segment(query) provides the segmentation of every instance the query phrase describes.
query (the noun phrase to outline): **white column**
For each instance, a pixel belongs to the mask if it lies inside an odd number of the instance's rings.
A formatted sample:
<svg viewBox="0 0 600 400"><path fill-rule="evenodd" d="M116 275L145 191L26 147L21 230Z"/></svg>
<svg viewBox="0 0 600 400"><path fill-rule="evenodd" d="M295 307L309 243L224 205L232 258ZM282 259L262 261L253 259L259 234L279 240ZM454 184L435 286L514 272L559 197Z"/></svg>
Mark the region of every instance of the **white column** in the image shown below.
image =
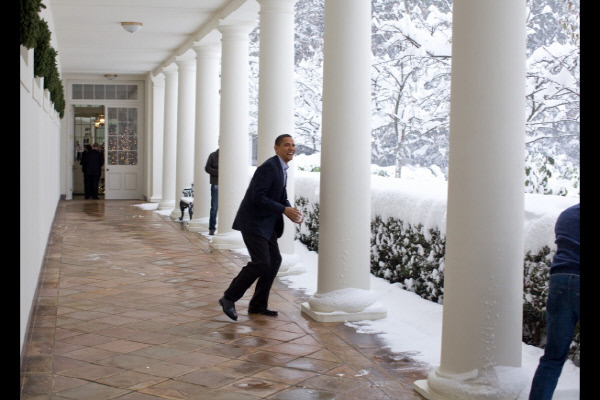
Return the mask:
<svg viewBox="0 0 600 400"><path fill-rule="evenodd" d="M162 197L158 207L159 210L172 210L175 206L175 184L177 133L177 108L178 86L178 76L177 67L174 63L163 69L165 77L165 100L163 140L163 160L162 183Z"/></svg>
<svg viewBox="0 0 600 400"><path fill-rule="evenodd" d="M182 190L192 185L194 177L194 152L195 118L196 62L194 57L185 55L177 58L176 63L178 66L178 94L177 117L177 138L175 206L171 214L171 219L178 219L182 216L179 206L179 200L182 195Z"/></svg>
<svg viewBox="0 0 600 400"><path fill-rule="evenodd" d="M150 202L157 203L162 199L162 181L163 159L163 136L164 128L165 96L165 76L161 73L151 78L152 84L152 139L151 167L151 182L152 186L150 194Z"/></svg>
<svg viewBox="0 0 600 400"><path fill-rule="evenodd" d="M453 4L453 26L449 169L441 365L424 380L415 382L415 389L429 399L516 399L527 383L521 371L522 335L522 316L524 192L525 72L526 38L525 3L519 0L496 2L483 2L476 0L455 0Z"/></svg>
<svg viewBox="0 0 600 400"><path fill-rule="evenodd" d="M204 168L209 155L218 148L219 130L219 96L220 82L219 78L221 53L219 43L213 43L195 46L197 64L196 71L196 113L195 136L194 171L194 205L193 218L188 225L188 230L198 232L208 232L211 199L210 184L210 177Z"/></svg>
<svg viewBox="0 0 600 400"><path fill-rule="evenodd" d="M320 194L319 251L317 291L302 307L302 311L318 321L349 321L384 318L387 312L378 302L376 294L370 290L370 232L371 212L370 189L370 162L371 136L370 113L371 23L371 0L325 0L322 135Z"/></svg>
<svg viewBox="0 0 600 400"><path fill-rule="evenodd" d="M258 0L260 7L260 37L258 111L257 134L257 166L274 155L274 143L277 136L286 133L294 136L294 0ZM284 218L284 234L278 241L283 260L278 275L280 276L305 272L294 249L295 225L289 219ZM289 164L287 184L288 199L293 206L294 200L294 161Z"/></svg>
<svg viewBox="0 0 600 400"><path fill-rule="evenodd" d="M219 189L218 220L217 234L212 237L211 246L217 249L245 248L240 232L232 230L232 225L237 211L246 191L249 181L249 168L250 164L249 147L248 115L249 109L249 34L254 25L245 23L227 25L223 24L218 28L222 35L221 94L221 101L219 150Z"/></svg>

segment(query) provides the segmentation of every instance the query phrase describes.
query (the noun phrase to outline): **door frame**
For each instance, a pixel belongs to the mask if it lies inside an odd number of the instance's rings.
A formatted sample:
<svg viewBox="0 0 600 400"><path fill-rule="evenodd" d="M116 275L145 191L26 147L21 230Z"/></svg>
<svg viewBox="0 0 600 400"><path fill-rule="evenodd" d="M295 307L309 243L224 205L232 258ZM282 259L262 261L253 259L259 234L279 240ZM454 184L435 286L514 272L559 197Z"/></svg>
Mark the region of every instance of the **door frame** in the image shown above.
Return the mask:
<svg viewBox="0 0 600 400"><path fill-rule="evenodd" d="M66 84L66 106L67 114L62 126L66 133L65 148L66 157L64 158L66 167L65 184L66 200L72 199L73 189L73 178L72 169L78 161L74 158L75 132L74 105L81 105L104 106L105 116L109 107L134 107L138 109L138 122L137 149L138 153L137 178L136 184L138 188L134 199L143 199L144 189L146 139L145 100L145 76L134 76L122 78L118 77L114 80L108 80L101 76L65 76L63 80ZM78 84L87 85L137 85L137 100L124 100L79 98L73 99L73 86ZM106 177L107 159L107 152L105 152L105 163L102 176ZM106 132L104 141L108 141L108 133Z"/></svg>
<svg viewBox="0 0 600 400"><path fill-rule="evenodd" d="M76 151L75 144L77 141L76 133L76 129L77 125L75 119L78 115L80 116L82 115L75 112L75 107L90 107L90 111L97 111L92 114L88 114L87 116L97 115L102 114L106 115L106 107L101 104L97 105L87 104L73 104L69 107L73 115L71 119L72 138L73 151L71 155L74 159L72 169L73 167L72 185L73 191L72 189L73 194L80 195L84 193L75 193L75 172L77 168L81 168L80 161L75 157ZM101 183L104 176L104 166L101 172ZM85 146L85 142L79 143L83 150ZM104 144L106 141L106 132L105 130L104 139ZM97 108L102 107L102 112ZM93 142L98 142L96 137ZM83 180L83 176L77 178ZM91 141L89 144L90 145L94 144ZM104 195L104 193L99 193L99 195ZM77 173L77 177L81 174ZM92 110L93 107L96 110ZM105 163L106 161L106 155L105 158Z"/></svg>

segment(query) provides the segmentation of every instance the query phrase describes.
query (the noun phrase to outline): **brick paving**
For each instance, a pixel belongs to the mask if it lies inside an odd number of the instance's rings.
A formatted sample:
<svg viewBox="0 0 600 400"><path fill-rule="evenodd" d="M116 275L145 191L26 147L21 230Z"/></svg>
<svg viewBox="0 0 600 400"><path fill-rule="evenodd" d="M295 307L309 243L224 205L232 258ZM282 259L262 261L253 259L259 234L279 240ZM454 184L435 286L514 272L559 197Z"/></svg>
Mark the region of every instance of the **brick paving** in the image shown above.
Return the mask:
<svg viewBox="0 0 600 400"><path fill-rule="evenodd" d="M21 360L20 400L149 400L172 399L249 400L258 399L299 400L330 400L424 399L412 389L413 381L426 378L430 368L410 359L408 355L392 353L374 335L357 333L342 323L319 323L300 313L300 304L308 299L305 295L276 280L271 294L269 307L279 311L279 317L248 315L246 311L253 287L236 305L239 317L235 323L224 315L217 301L230 281L247 261L247 257L231 251L210 249L208 237L187 230L184 225L158 213L136 207L140 200L85 200L77 198L59 203L45 256L29 329Z"/></svg>

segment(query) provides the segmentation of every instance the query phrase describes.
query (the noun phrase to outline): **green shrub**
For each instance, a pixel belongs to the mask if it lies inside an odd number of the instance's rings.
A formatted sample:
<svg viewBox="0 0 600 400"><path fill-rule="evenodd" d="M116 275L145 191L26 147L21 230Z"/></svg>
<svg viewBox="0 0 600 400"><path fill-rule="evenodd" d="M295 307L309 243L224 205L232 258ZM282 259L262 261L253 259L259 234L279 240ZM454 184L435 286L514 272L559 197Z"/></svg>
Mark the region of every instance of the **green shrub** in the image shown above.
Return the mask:
<svg viewBox="0 0 600 400"><path fill-rule="evenodd" d="M64 92L64 88L62 84L56 62L57 52L50 44L51 34L47 22L39 17L39 11L45 7L40 0L22 0L20 10L20 44L28 48L34 48L34 76L44 78L44 88L49 91L51 100L54 108L59 114L61 119L64 115L65 105Z"/></svg>
<svg viewBox="0 0 600 400"><path fill-rule="evenodd" d="M383 278L393 283L400 282L403 288L414 292L423 298L435 302L442 303L443 297L443 272L445 244L438 230L429 229L429 238L425 238L423 225L413 226L397 219L390 218L385 222L378 215L371 223L371 273L375 276Z"/></svg>
<svg viewBox="0 0 600 400"><path fill-rule="evenodd" d="M533 254L528 250L524 260L523 315L523 342L538 347L545 347L545 324L546 300L548 293L549 270L555 251L552 251L548 246L544 246L537 254ZM579 366L580 346L579 323L575 330L574 336L569 355L569 357Z"/></svg>
<svg viewBox="0 0 600 400"><path fill-rule="evenodd" d="M307 250L318 252L319 223L318 213L319 215L319 208L318 204L312 204L305 198L301 197L295 199L295 205L301 212L304 217L304 221L300 225L296 227L296 238L302 243L307 246Z"/></svg>
<svg viewBox="0 0 600 400"><path fill-rule="evenodd" d="M21 0L20 3L19 15L20 21L19 27L20 39L20 44L28 48L34 48L36 45L37 38L40 33L40 20L39 13L42 8L47 8L42 4L41 0Z"/></svg>

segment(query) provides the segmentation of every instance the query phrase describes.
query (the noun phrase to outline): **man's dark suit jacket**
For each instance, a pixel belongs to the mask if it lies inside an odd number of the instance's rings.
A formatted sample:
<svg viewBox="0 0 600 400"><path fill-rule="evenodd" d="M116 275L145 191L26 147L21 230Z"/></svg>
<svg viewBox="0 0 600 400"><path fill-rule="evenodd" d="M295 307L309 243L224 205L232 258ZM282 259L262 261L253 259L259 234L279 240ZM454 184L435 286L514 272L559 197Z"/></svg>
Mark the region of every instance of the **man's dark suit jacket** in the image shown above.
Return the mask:
<svg viewBox="0 0 600 400"><path fill-rule="evenodd" d="M283 178L283 171L279 157L275 155L267 160L256 169L234 220L232 228L247 234L260 236L269 240L275 232L278 238L283 234L283 212L286 206L290 207Z"/></svg>
<svg viewBox="0 0 600 400"><path fill-rule="evenodd" d="M82 165L83 173L90 175L100 176L102 171L102 167L104 163L104 157L98 150L92 149L81 159L80 164Z"/></svg>

